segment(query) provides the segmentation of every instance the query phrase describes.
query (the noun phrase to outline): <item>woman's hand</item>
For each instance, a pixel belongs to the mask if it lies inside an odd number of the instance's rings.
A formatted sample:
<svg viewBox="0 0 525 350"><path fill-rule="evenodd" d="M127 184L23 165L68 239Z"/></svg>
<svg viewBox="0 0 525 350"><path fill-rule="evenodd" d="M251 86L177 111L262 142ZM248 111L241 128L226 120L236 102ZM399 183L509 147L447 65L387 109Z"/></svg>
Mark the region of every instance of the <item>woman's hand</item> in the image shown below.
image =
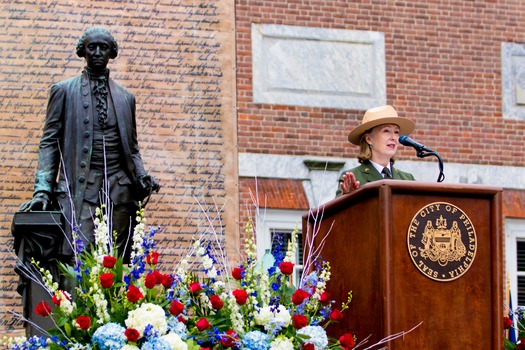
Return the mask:
<svg viewBox="0 0 525 350"><path fill-rule="evenodd" d="M343 194L347 194L359 188L360 182L355 180L355 176L352 172L348 172L343 175L342 180L343 180L340 184Z"/></svg>

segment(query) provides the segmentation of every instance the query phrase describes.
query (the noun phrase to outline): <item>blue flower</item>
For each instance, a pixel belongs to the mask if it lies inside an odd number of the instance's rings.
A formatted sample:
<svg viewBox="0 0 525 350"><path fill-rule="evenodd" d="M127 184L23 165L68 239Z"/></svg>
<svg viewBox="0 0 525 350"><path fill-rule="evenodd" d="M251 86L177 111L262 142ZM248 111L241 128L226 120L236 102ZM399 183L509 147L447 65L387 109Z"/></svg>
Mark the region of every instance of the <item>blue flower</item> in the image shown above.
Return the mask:
<svg viewBox="0 0 525 350"><path fill-rule="evenodd" d="M314 271L307 276L301 281L301 288L305 290L309 287L314 287L317 285L318 281L318 275L317 271Z"/></svg>
<svg viewBox="0 0 525 350"><path fill-rule="evenodd" d="M171 346L169 342L161 338L156 337L149 340L142 345L141 350L172 350Z"/></svg>
<svg viewBox="0 0 525 350"><path fill-rule="evenodd" d="M251 331L246 333L242 341L242 344L246 350L267 350L271 348L269 343L270 337L266 334L260 331Z"/></svg>
<svg viewBox="0 0 525 350"><path fill-rule="evenodd" d="M124 334L125 328L120 325L116 323L107 323L96 330L92 337L92 343L97 345L101 350L118 350L125 345L127 340Z"/></svg>
<svg viewBox="0 0 525 350"><path fill-rule="evenodd" d="M279 318L271 318L267 324L264 327L267 332L274 335L277 335L285 325L283 320Z"/></svg>
<svg viewBox="0 0 525 350"><path fill-rule="evenodd" d="M186 325L182 322L179 321L176 317L172 316L170 316L167 321L168 323L168 329L170 333L174 333L181 337L182 340L186 340L188 336L187 335L187 329Z"/></svg>
<svg viewBox="0 0 525 350"><path fill-rule="evenodd" d="M307 326L297 331L297 334L307 336L310 338L304 341L305 344L313 344L316 350L320 350L325 349L328 345L328 339L325 330L320 326Z"/></svg>

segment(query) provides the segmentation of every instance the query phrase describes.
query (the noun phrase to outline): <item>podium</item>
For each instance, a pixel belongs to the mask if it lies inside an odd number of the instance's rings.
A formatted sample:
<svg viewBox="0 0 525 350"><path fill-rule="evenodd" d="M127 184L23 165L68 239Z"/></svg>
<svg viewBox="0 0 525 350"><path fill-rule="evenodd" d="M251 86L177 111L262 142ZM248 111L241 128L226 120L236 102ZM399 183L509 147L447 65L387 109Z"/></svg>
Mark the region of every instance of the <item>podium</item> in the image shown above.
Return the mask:
<svg viewBox="0 0 525 350"><path fill-rule="evenodd" d="M457 184L430 183L394 180L383 180L367 184L352 193L335 199L302 217L303 237L313 239L315 247L319 247L326 237L321 253L322 259L330 262L332 274L327 287L338 308L347 298L348 292L352 290L353 298L341 322L329 326L328 334L337 338L345 332L355 334L359 342L370 335L368 346L386 337L419 326L404 336L386 344L389 349L462 349L479 348L500 350L503 346L503 296L504 280L502 258L502 189L497 187ZM305 257L309 249L305 241Z"/></svg>

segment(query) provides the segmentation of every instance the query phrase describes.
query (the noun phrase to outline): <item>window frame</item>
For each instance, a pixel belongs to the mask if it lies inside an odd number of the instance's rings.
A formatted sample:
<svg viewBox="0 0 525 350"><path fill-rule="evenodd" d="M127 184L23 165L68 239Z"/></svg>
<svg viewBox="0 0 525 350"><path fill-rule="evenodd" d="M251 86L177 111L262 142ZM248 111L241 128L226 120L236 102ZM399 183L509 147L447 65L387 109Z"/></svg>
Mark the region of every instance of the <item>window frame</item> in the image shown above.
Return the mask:
<svg viewBox="0 0 525 350"><path fill-rule="evenodd" d="M256 222L257 259L260 261L264 255L267 249L271 249L271 238L272 232L279 231L292 231L297 228L302 234L302 217L306 211L298 210L270 209L264 209L257 215ZM303 262L301 262L294 267L294 283L297 283L295 270L303 268Z"/></svg>
<svg viewBox="0 0 525 350"><path fill-rule="evenodd" d="M525 241L525 219L505 219L505 232L506 236L505 245L505 261L507 278L508 288L510 289L511 297L511 304L515 310L518 306L518 300L517 279L520 274L518 270L517 261L517 241ZM508 295L503 298L507 301ZM525 276L525 270L523 272L522 276Z"/></svg>

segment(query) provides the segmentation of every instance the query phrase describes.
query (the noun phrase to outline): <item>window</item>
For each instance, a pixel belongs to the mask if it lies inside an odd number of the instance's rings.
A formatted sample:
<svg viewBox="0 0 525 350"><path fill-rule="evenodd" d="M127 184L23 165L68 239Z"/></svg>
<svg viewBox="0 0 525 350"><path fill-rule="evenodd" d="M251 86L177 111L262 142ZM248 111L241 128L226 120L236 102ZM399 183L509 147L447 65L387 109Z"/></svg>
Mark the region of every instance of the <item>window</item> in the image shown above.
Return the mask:
<svg viewBox="0 0 525 350"><path fill-rule="evenodd" d="M518 306L525 307L525 220L521 219L507 219L505 222L505 228L506 238L505 245L506 249L505 254L506 270L510 295L512 299L510 305L506 305L507 309L511 306L514 311ZM504 298L506 301L509 296L505 296Z"/></svg>
<svg viewBox="0 0 525 350"><path fill-rule="evenodd" d="M300 278L302 271L303 254L302 235L301 229L302 227L302 217L305 213L304 211L288 210L267 209L261 211L257 218L256 227L257 251L258 259L262 260L267 250L271 251L277 244L276 238L280 236L284 244L282 246L283 254L286 252L287 246L292 233L295 229L299 229L297 233L297 241L298 245L294 270L293 281L296 286Z"/></svg>
<svg viewBox="0 0 525 350"><path fill-rule="evenodd" d="M280 246L280 252L285 255L292 237L293 230L285 230L273 228L270 231L272 241L271 248L271 252L275 249ZM297 231L297 249L295 258L295 262L293 278L293 283L297 286L300 280L302 272L303 254L303 248L302 235L301 231Z"/></svg>

